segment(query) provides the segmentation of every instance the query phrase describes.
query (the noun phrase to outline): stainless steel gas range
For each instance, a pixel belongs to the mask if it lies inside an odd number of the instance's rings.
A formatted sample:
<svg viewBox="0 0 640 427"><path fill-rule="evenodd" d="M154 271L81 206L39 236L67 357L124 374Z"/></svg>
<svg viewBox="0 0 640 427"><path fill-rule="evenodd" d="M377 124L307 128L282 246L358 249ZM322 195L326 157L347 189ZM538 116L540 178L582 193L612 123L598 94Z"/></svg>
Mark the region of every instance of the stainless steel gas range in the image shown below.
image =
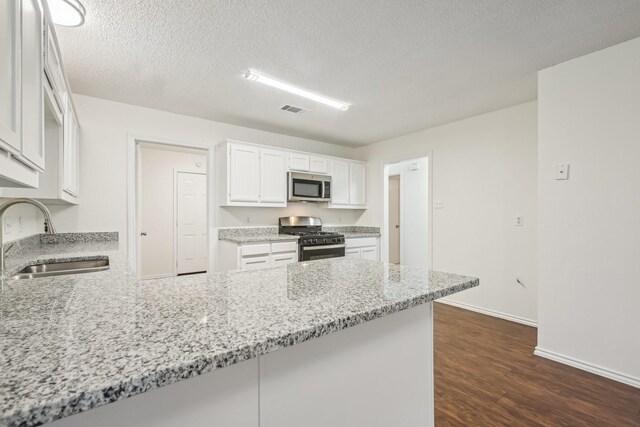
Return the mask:
<svg viewBox="0 0 640 427"><path fill-rule="evenodd" d="M298 246L298 261L306 261L345 256L345 240L344 235L336 232L328 232L322 231L322 223L320 218L303 216L279 217L279 234L299 235Z"/></svg>

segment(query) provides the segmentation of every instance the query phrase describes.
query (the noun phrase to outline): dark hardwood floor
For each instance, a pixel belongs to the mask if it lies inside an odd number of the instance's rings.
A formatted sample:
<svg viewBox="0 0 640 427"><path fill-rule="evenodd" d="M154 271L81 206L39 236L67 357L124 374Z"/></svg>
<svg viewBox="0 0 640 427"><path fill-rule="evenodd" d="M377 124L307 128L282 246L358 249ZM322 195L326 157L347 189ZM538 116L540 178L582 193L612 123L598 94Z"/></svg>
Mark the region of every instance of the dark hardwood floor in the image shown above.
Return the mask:
<svg viewBox="0 0 640 427"><path fill-rule="evenodd" d="M463 426L640 426L640 389L625 385L533 355L537 329L435 302L435 389L436 427Z"/></svg>

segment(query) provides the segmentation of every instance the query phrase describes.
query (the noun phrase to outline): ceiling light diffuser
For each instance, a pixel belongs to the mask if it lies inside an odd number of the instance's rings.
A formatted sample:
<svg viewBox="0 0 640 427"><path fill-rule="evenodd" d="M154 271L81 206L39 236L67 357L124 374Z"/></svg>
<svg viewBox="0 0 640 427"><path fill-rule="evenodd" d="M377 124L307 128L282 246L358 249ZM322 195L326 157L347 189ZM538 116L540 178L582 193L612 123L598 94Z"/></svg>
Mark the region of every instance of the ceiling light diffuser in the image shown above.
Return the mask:
<svg viewBox="0 0 640 427"><path fill-rule="evenodd" d="M48 0L50 10L52 19L55 24L70 27L77 27L83 25L85 20L85 14L86 12L84 6L77 0Z"/></svg>
<svg viewBox="0 0 640 427"><path fill-rule="evenodd" d="M345 112L349 108L349 104L342 103L308 91L291 85L251 71L249 71L244 75L247 80L255 81L296 95L321 103Z"/></svg>

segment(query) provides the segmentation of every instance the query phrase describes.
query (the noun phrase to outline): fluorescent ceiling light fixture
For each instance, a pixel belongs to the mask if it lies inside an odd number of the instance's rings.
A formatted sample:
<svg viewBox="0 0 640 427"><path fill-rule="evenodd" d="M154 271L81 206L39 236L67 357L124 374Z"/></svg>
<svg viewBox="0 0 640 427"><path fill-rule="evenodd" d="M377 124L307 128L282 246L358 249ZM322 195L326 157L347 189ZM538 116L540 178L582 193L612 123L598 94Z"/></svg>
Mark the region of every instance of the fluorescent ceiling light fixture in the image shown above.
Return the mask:
<svg viewBox="0 0 640 427"><path fill-rule="evenodd" d="M50 10L52 19L55 24L70 27L77 27L84 24L86 11L83 5L77 0L48 0Z"/></svg>
<svg viewBox="0 0 640 427"><path fill-rule="evenodd" d="M303 89L298 88L289 84L271 78L249 70L245 75L246 79L258 82L305 98L324 104L342 111L346 111L349 107L349 104L342 103L313 93Z"/></svg>

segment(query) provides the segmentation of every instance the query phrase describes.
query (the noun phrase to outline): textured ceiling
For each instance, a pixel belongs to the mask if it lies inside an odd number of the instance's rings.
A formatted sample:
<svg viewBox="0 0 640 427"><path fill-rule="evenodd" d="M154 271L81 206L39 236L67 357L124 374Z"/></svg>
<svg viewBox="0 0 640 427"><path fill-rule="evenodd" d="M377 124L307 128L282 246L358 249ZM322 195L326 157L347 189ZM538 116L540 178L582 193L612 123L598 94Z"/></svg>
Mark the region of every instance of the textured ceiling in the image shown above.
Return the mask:
<svg viewBox="0 0 640 427"><path fill-rule="evenodd" d="M253 1L231 0L82 0L88 12L84 27L57 29L73 92L189 115L347 145L362 145L523 102L536 98L536 70L639 36L640 36L640 0L285 0ZM348 111L342 112L244 79L240 76L249 68L353 105ZM310 110L300 115L279 110L286 103Z"/></svg>

